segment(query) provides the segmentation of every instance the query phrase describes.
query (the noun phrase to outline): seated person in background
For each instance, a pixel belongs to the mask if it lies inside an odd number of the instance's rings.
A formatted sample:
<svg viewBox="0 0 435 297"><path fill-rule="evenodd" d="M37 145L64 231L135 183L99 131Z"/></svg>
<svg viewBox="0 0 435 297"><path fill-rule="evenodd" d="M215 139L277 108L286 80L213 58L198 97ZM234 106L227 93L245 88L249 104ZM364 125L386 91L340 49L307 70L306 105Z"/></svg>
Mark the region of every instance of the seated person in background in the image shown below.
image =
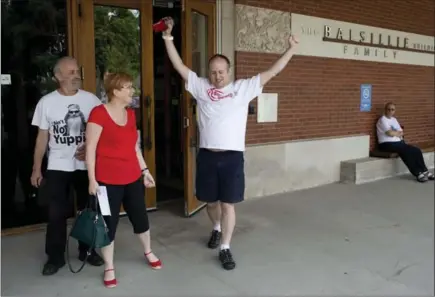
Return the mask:
<svg viewBox="0 0 435 297"><path fill-rule="evenodd" d="M390 102L385 105L384 115L378 120L376 127L377 129L377 136L380 150L398 154L409 170L417 179L420 182L425 182L429 179L434 181L434 175L429 172L425 164L422 152L419 148L408 144L403 139L403 131L397 120L394 116L395 112L395 107L394 103Z"/></svg>

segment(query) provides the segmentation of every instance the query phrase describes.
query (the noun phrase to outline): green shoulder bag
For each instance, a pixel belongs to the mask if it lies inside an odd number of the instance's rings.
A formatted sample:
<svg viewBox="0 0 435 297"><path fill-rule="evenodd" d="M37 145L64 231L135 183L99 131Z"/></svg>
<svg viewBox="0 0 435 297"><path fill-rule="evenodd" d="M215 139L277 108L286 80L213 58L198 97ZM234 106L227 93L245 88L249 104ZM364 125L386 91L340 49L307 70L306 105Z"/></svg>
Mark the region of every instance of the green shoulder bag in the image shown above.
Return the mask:
<svg viewBox="0 0 435 297"><path fill-rule="evenodd" d="M88 256L90 255L93 249L105 247L111 243L108 234L108 229L100 210L97 197L90 197L87 207L78 213L67 240L67 260L70 271L74 273L80 272L84 267L87 261ZM89 249L81 266L77 271L73 269L70 262L69 249L69 241L71 237L88 245ZM91 200L95 200L95 210L90 206Z"/></svg>

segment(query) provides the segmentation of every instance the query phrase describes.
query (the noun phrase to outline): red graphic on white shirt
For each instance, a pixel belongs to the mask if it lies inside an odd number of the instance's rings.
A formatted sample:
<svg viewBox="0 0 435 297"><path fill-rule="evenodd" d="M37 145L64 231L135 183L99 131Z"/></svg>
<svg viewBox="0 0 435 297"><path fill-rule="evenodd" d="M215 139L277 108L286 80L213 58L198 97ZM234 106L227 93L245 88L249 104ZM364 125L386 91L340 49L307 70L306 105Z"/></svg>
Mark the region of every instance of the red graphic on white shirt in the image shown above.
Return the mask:
<svg viewBox="0 0 435 297"><path fill-rule="evenodd" d="M216 88L211 88L207 90L207 93L209 97L212 101L217 101L228 98L232 98L234 95L233 93L225 94L223 92Z"/></svg>

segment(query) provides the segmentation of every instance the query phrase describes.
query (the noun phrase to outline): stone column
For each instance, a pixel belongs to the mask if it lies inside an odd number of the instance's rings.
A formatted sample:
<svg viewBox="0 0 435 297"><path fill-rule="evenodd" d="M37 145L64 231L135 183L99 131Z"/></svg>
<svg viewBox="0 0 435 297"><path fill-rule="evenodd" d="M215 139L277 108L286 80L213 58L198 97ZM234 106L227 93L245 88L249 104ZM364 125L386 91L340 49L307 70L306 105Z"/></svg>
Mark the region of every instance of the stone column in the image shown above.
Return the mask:
<svg viewBox="0 0 435 297"><path fill-rule="evenodd" d="M230 61L231 65L231 76L234 80L234 73L235 69L234 65L235 61L235 14L235 7L234 0L217 0L218 3L217 8L220 9L220 13L218 11L218 15L220 14L220 19L217 20L218 26L220 25L220 30L216 31L220 33L220 53L228 57Z"/></svg>

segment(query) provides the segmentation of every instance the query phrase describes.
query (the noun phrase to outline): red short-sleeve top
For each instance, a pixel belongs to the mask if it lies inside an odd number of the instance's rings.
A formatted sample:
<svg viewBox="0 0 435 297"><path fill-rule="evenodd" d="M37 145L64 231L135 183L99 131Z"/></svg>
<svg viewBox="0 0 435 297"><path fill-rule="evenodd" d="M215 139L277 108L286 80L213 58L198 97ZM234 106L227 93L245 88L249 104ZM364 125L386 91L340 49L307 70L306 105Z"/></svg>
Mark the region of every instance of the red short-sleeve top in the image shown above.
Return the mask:
<svg viewBox="0 0 435 297"><path fill-rule="evenodd" d="M138 136L136 125L136 120L134 110L127 108L127 122L125 126L121 126L115 123L106 109L105 105L99 105L92 110L89 117L88 122L102 126L102 131L97 145L96 152L95 175L98 182L114 185L125 185L133 182L137 180L141 177L141 170L139 162L137 158L136 147Z"/></svg>

